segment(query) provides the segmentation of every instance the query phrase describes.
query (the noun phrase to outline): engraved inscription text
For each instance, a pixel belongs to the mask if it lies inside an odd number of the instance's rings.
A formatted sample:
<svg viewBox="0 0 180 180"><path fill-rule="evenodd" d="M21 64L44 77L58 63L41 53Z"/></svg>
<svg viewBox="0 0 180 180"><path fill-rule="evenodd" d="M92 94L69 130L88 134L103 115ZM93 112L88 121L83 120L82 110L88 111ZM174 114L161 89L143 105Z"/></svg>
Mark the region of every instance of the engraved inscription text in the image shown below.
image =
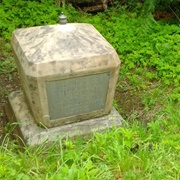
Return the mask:
<svg viewBox="0 0 180 180"><path fill-rule="evenodd" d="M51 120L65 117L78 115L81 114L89 113L93 111L103 110L105 107L106 99L108 88L109 77L109 73L102 73L100 74L96 74L66 79L55 81L48 81L46 82L46 86L48 102L50 118Z"/></svg>

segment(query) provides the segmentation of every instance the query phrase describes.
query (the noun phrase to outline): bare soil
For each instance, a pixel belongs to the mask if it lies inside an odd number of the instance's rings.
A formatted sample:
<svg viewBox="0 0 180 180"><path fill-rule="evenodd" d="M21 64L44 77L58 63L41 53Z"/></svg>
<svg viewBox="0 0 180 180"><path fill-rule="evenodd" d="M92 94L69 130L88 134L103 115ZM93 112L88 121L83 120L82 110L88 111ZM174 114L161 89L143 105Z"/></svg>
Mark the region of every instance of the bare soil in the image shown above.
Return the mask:
<svg viewBox="0 0 180 180"><path fill-rule="evenodd" d="M4 133L4 128L6 123L6 119L4 109L4 107L7 102L8 95L12 92L17 90L20 89L20 84L19 75L18 77L17 72L12 72L14 73L6 74L1 74L0 77L0 138L1 140L3 136L5 132Z"/></svg>

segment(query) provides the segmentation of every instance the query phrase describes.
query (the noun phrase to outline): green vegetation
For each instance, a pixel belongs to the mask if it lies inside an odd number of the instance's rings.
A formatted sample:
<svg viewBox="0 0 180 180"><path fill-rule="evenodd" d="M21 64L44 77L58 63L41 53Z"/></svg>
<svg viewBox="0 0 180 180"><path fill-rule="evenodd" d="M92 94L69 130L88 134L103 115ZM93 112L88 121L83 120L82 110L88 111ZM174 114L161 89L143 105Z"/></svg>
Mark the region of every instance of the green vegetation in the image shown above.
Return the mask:
<svg viewBox="0 0 180 180"><path fill-rule="evenodd" d="M67 179L78 180L85 179L109 179L109 180L121 178L126 179L180 179L180 174L179 170L180 166L180 156L179 149L180 151L179 140L180 136L179 131L179 126L174 122L169 123L165 120L150 122L147 127L143 128L136 122L129 126L112 130L103 134L95 134L92 139L86 142L79 139L74 142L67 139L63 144L60 140L48 148L43 145L34 150L26 148L24 153L19 152L15 153L12 144L9 150L7 147L1 149L1 153L0 158L1 162L0 169L0 179L20 179L24 180L33 179L37 180L42 179L52 180Z"/></svg>
<svg viewBox="0 0 180 180"><path fill-rule="evenodd" d="M51 180L61 179L74 180L119 179L159 179L163 180L170 179L175 180L180 178L180 88L180 28L179 24L173 24L163 19L159 21L155 21L151 16L144 18L138 10L143 9L143 4L137 4L136 8L132 11L127 11L127 6L120 6L112 7L104 12L94 15L76 11L72 6L60 7L55 6L53 1L42 0L40 4L38 1L19 1L7 0L0 3L0 12L1 16L0 23L0 40L1 44L0 53L0 74L9 73L15 70L10 44L10 39L12 31L17 28L58 23L59 12L64 11L70 22L84 22L93 24L100 32L113 46L118 51L122 64L116 91L121 93L116 96L114 103L115 106L125 119L123 127L110 130L102 134L97 133L89 140L78 139L73 141L68 138L64 141L59 140L52 145L47 147L44 144L34 149L26 147L24 152L19 151L17 145L9 140L9 133L4 140L3 146L0 147L0 179L38 180L42 179ZM136 108L131 102L138 97L138 99L134 104L141 104L141 109ZM133 106L128 108L129 112L125 112L125 105ZM128 93L128 99L123 97L124 93ZM120 100L124 99L124 103Z"/></svg>

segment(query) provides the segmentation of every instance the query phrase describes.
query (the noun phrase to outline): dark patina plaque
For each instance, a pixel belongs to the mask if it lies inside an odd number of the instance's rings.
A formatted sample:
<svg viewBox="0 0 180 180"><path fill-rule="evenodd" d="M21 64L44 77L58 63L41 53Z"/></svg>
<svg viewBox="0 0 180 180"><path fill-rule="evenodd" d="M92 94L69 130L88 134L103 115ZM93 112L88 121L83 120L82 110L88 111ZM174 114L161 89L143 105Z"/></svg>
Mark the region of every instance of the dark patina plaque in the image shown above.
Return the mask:
<svg viewBox="0 0 180 180"><path fill-rule="evenodd" d="M109 77L109 73L107 72L105 73L95 74L84 76L72 78L53 81L47 81L46 84L48 103L50 118L51 120L65 117L72 116L89 113L94 111L103 110L105 107L107 93L108 89Z"/></svg>

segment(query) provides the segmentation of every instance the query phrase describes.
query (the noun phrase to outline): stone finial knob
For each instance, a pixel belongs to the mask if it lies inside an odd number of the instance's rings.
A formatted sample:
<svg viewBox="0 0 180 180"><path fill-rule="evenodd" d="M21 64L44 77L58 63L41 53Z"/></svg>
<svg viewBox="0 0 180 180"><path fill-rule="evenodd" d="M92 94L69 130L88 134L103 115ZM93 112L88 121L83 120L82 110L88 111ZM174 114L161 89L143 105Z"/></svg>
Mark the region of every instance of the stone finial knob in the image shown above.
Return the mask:
<svg viewBox="0 0 180 180"><path fill-rule="evenodd" d="M62 24L62 25L67 23L67 19L63 12L62 12L60 16L59 17L59 23Z"/></svg>

